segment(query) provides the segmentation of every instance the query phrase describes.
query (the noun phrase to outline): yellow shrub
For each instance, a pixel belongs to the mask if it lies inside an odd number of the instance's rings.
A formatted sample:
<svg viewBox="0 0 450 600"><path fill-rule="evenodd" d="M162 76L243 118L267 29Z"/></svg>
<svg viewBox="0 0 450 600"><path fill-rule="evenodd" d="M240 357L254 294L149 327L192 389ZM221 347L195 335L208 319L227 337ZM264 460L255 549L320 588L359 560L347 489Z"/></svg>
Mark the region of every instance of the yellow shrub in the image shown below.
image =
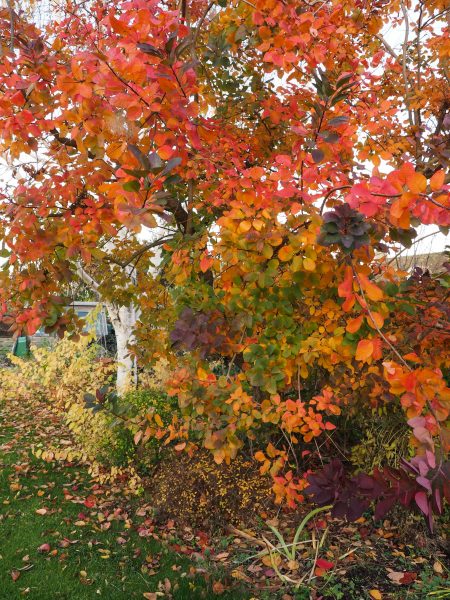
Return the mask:
<svg viewBox="0 0 450 600"><path fill-rule="evenodd" d="M0 370L0 395L6 401L13 399L25 400L31 402L48 401L56 411L60 412L84 455L91 462L96 461L108 465L125 462L129 444L125 432L111 428L111 418L103 412L94 413L84 408L84 393L93 393L102 386L111 382L115 371L114 361L99 358L98 349L90 335L81 337L79 342L75 343L65 338L52 347L32 348L32 357L25 359L11 356L12 367Z"/></svg>

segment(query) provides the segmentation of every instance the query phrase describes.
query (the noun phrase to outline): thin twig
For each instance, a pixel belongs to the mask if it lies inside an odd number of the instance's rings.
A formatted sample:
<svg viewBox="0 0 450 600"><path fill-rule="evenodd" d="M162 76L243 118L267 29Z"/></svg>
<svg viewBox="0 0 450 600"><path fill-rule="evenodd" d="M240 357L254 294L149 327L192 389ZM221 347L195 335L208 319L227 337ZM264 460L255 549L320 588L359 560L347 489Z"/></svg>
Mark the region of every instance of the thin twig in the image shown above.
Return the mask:
<svg viewBox="0 0 450 600"><path fill-rule="evenodd" d="M410 100L409 96L410 92L410 88L408 76L407 71L407 50L409 39L409 20L408 13L403 1L402 1L400 5L404 16L405 24L405 33L402 50L402 68L405 91L405 105L407 109L410 125L414 125L412 114L410 107Z"/></svg>
<svg viewBox="0 0 450 600"><path fill-rule="evenodd" d="M11 0L7 0L7 4L10 15L10 49L12 53L14 49L15 35L15 15Z"/></svg>

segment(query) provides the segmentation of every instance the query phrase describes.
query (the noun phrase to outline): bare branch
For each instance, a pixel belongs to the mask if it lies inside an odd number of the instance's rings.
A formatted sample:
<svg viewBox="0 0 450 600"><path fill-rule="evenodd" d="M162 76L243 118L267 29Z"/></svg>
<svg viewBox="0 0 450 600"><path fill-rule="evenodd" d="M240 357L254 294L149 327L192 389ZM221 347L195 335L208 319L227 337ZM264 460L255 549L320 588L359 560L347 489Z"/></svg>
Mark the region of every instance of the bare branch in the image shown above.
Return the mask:
<svg viewBox="0 0 450 600"><path fill-rule="evenodd" d="M12 51L14 50L15 34L15 13L12 4L11 0L5 0L7 1L7 5L10 15L10 50Z"/></svg>
<svg viewBox="0 0 450 600"><path fill-rule="evenodd" d="M154 241L147 244L142 247L135 252L125 261L120 261L111 257L106 257L107 262L113 263L123 268L125 268L135 260L141 256L146 252L151 249L162 245L172 239L172 236L167 236Z"/></svg>
<svg viewBox="0 0 450 600"><path fill-rule="evenodd" d="M99 285L83 268L79 263L77 266L76 272L79 278L89 287L95 292L99 295Z"/></svg>
<svg viewBox="0 0 450 600"><path fill-rule="evenodd" d="M401 62L398 56L390 44L386 41L384 37L378 34L375 34L375 38L379 40L383 45L387 51L396 61L400 63Z"/></svg>
<svg viewBox="0 0 450 600"><path fill-rule="evenodd" d="M412 112L410 108L410 86L407 71L407 50L409 39L409 18L407 9L403 1L401 3L401 8L404 16L405 24L405 33L402 50L402 68L405 91L405 105L407 109L410 125L414 125L413 117Z"/></svg>

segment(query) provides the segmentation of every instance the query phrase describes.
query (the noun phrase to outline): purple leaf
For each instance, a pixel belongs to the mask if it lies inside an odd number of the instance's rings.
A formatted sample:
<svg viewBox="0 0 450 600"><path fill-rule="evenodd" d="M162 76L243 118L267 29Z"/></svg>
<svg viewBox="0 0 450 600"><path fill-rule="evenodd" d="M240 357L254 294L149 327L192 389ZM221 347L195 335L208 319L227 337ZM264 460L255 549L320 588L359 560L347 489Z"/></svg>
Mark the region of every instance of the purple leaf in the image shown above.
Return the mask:
<svg viewBox="0 0 450 600"><path fill-rule="evenodd" d="M315 148L311 153L313 159L316 164L322 161L324 157L325 156L323 151L317 148Z"/></svg>

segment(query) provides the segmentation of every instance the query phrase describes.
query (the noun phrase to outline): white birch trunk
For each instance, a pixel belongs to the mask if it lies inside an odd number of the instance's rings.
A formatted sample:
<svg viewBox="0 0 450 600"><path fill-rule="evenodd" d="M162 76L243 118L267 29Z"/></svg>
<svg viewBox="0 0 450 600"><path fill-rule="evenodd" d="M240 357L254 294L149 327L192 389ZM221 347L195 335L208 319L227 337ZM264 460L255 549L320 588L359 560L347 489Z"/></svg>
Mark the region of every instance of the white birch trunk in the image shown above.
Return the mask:
<svg viewBox="0 0 450 600"><path fill-rule="evenodd" d="M137 371L135 361L130 353L129 348L135 341L134 330L137 319L137 312L134 306L129 307L125 306L119 306L106 302L104 304L108 312L109 317L115 333L117 346L117 379L116 386L118 395L123 395L131 387L135 387L137 383Z"/></svg>

